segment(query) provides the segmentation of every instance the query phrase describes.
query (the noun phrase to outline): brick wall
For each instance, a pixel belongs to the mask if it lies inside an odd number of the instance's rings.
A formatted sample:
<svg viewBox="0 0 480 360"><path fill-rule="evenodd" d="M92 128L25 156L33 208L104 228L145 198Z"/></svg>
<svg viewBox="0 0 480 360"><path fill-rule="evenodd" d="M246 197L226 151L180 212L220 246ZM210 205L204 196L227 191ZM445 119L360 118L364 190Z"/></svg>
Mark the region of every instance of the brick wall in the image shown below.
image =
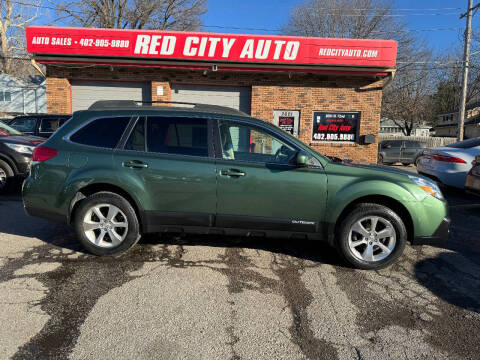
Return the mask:
<svg viewBox="0 0 480 360"><path fill-rule="evenodd" d="M252 88L251 109L252 116L273 123L273 110L300 110L300 118L299 139L322 153L365 163L375 163L377 155L377 143L367 145L311 142L313 111L361 111L360 135L371 134L378 135L382 94L381 81L365 77L316 75L312 74L291 74L283 73L273 74L257 73L209 72L205 75L200 70L165 70L154 68L125 67L121 68L97 67L73 68L47 66L47 111L53 113L71 112L70 80L99 80L144 81L151 83L152 100L171 101L171 83L241 86L248 86ZM157 86L163 86L163 95L157 97Z"/></svg>

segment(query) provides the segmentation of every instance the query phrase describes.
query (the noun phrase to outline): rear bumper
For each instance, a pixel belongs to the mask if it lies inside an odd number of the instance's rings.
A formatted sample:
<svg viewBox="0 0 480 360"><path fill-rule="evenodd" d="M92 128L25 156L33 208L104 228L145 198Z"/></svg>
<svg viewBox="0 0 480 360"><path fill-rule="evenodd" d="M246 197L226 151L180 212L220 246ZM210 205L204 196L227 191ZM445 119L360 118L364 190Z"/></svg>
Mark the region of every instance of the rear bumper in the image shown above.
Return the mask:
<svg viewBox="0 0 480 360"><path fill-rule="evenodd" d="M63 223L68 223L67 217L61 214L53 212L51 209L46 208L46 206L41 206L42 202L34 195L32 195L31 187L33 182L31 177L27 177L23 183L22 190L22 198L24 209L27 214L31 216L43 218L51 221Z"/></svg>
<svg viewBox="0 0 480 360"><path fill-rule="evenodd" d="M444 244L448 240L450 223L451 223L451 219L447 216L445 217L436 230L432 236L426 236L416 237L411 241L412 245L435 245Z"/></svg>

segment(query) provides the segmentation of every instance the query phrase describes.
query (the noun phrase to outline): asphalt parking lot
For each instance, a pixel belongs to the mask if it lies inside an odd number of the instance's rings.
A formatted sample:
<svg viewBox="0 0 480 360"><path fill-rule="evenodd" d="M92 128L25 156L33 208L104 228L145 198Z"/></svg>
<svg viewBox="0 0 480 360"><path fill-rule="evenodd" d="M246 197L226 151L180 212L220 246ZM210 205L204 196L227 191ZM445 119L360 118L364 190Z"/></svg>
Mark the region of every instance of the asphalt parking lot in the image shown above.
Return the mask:
<svg viewBox="0 0 480 360"><path fill-rule="evenodd" d="M193 236L179 237L174 235L148 236L122 258L100 258L84 253L77 243L69 227L25 216L19 195L0 197L0 324L0 358L147 359L480 359L480 200L459 192L447 192L453 222L449 242L443 247L409 246L400 261L388 269L372 272L354 270L344 266L334 251L327 246L317 242Z"/></svg>

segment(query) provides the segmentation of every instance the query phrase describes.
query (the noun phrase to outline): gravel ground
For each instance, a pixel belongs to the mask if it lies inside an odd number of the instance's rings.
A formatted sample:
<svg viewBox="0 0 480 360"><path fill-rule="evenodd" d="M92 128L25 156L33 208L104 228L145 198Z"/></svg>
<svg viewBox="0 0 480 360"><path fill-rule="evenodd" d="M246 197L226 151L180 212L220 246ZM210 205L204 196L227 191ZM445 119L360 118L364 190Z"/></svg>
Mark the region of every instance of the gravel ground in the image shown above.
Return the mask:
<svg viewBox="0 0 480 360"><path fill-rule="evenodd" d="M97 258L83 252L68 227L25 216L18 196L0 198L0 324L0 358L145 359L314 359L479 359L480 331L480 199L473 199L457 191L448 194L453 222L450 240L444 248L408 246L400 261L388 269L372 272L354 270L344 266L333 250L320 243L304 241L266 240L204 236L149 236L123 257L116 259Z"/></svg>

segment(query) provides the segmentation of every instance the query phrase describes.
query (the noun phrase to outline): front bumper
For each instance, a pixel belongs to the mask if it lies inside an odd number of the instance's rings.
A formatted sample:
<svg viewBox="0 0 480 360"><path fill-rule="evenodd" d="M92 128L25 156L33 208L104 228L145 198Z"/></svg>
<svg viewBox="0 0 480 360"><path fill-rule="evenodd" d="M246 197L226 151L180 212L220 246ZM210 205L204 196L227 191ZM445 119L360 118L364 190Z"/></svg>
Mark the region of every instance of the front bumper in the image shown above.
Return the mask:
<svg viewBox="0 0 480 360"><path fill-rule="evenodd" d="M448 240L450 223L451 223L451 219L447 216L445 217L436 230L433 235L429 236L424 236L416 237L411 241L412 245L437 245L444 244Z"/></svg>

